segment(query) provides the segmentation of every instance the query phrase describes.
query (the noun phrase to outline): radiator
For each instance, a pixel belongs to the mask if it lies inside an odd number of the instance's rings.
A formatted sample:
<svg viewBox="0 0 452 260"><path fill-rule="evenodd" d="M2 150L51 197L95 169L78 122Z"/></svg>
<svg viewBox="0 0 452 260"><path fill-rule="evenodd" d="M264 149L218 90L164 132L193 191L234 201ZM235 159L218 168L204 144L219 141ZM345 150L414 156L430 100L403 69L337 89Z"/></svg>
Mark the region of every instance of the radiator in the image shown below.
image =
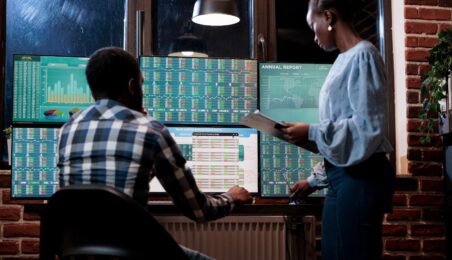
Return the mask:
<svg viewBox="0 0 452 260"><path fill-rule="evenodd" d="M307 216L300 218L292 218L288 219L282 216L231 216L207 223L196 223L185 217L179 216L156 216L156 218L168 231L175 239L180 244L204 253L218 260L296 260L304 259L305 260L315 259L315 218L311 216Z"/></svg>

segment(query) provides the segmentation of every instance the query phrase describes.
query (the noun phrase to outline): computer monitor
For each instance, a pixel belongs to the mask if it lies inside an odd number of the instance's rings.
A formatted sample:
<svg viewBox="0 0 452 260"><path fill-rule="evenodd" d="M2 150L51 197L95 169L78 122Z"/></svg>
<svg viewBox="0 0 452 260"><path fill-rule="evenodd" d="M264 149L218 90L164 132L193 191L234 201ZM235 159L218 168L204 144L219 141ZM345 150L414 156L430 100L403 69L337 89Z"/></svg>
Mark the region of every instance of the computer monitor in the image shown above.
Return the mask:
<svg viewBox="0 0 452 260"><path fill-rule="evenodd" d="M144 79L143 89L144 99L144 107L148 113L164 123L171 124L238 125L241 118L257 108L257 60L235 59L166 57L143 57L139 60Z"/></svg>
<svg viewBox="0 0 452 260"><path fill-rule="evenodd" d="M77 57L47 56L29 55L14 55L13 60L14 64L13 68L13 122L63 122L67 121L71 114L75 113L93 104L94 100L92 97L85 75L85 69L89 58Z"/></svg>
<svg viewBox="0 0 452 260"><path fill-rule="evenodd" d="M56 190L58 186L57 171L57 148L58 128L20 128L14 127L12 138L12 155L11 194L12 198L31 198L42 199L49 198Z"/></svg>
<svg viewBox="0 0 452 260"><path fill-rule="evenodd" d="M259 63L259 105L261 112L278 121L315 123L319 122L318 99L320 90L332 64L306 64L284 63ZM312 166L324 159L320 156L269 135L262 134L259 143L261 155L260 167L261 171L261 197L286 197L289 193L289 187L299 180L307 178L311 173ZM317 196L323 196L326 190L321 190L312 195Z"/></svg>
<svg viewBox="0 0 452 260"><path fill-rule="evenodd" d="M199 188L204 192L212 193L225 192L234 185L239 185L244 187L253 193L258 193L258 137L257 130L248 128L226 127L192 127L178 126L169 128L170 133L178 144L184 156L187 160L187 164L191 169ZM151 182L150 188L150 192L155 193L166 192L155 177Z"/></svg>

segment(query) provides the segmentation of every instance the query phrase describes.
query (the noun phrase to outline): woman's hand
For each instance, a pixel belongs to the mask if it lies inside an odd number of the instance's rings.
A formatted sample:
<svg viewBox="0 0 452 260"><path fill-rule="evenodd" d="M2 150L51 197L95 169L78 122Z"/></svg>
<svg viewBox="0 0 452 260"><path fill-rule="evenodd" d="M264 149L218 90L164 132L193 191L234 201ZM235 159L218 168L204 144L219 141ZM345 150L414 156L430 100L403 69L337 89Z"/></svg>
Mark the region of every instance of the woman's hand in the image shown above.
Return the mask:
<svg viewBox="0 0 452 260"><path fill-rule="evenodd" d="M285 123L285 127L281 129L284 133L284 138L290 142L296 145L298 145L308 141L309 124L303 123Z"/></svg>
<svg viewBox="0 0 452 260"><path fill-rule="evenodd" d="M307 180L301 180L297 182L291 187L290 188L290 196L299 196L303 197L307 196L317 190L318 189L314 187L310 187L310 186Z"/></svg>

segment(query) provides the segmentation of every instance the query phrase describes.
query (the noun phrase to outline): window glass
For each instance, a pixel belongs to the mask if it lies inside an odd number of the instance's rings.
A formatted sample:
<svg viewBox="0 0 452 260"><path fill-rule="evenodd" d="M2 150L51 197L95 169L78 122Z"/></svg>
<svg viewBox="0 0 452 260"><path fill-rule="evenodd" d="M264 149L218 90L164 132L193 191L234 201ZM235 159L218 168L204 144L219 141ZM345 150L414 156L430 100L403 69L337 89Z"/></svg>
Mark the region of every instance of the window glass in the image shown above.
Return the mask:
<svg viewBox="0 0 452 260"><path fill-rule="evenodd" d="M236 0L240 18L240 22L236 24L225 26L206 26L197 24L191 22L195 0L155 0L153 8L154 25L153 32L153 53L160 56L165 56L169 54L171 42L188 30L195 36L205 41L208 57L250 58L252 55L252 17L252 0Z"/></svg>
<svg viewBox="0 0 452 260"><path fill-rule="evenodd" d="M127 0L6 0L6 78L3 114L4 126L9 126L11 122L12 110L12 74L12 62L13 54L29 54L75 56L88 56L96 49L107 46L124 47L124 37ZM2 161L7 161L6 152L2 152Z"/></svg>

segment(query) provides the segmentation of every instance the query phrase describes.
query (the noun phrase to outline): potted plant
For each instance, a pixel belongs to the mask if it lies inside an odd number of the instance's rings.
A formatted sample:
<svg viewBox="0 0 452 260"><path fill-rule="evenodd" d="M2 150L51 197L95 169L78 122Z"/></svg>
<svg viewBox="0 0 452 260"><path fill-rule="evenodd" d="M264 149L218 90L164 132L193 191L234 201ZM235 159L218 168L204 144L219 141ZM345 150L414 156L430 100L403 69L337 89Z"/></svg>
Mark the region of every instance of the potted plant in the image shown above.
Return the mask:
<svg viewBox="0 0 452 260"><path fill-rule="evenodd" d="M440 133L450 132L450 118L449 111L451 105L447 98L448 94L448 79L450 76L452 69L452 30L449 29L439 32L439 43L430 50L431 55L428 57L428 61L431 66L430 70L421 77L421 97L423 98L422 105L423 105L419 115L420 119L423 119L419 129L419 131L427 134L419 139L421 143L431 142L431 136L435 131L435 125L439 115L439 124L445 126ZM445 100L445 112L441 110L441 105Z"/></svg>
<svg viewBox="0 0 452 260"><path fill-rule="evenodd" d="M10 127L3 129L3 132L7 141L7 145L8 159L9 165L11 165L11 144L12 130L12 126L8 126Z"/></svg>

